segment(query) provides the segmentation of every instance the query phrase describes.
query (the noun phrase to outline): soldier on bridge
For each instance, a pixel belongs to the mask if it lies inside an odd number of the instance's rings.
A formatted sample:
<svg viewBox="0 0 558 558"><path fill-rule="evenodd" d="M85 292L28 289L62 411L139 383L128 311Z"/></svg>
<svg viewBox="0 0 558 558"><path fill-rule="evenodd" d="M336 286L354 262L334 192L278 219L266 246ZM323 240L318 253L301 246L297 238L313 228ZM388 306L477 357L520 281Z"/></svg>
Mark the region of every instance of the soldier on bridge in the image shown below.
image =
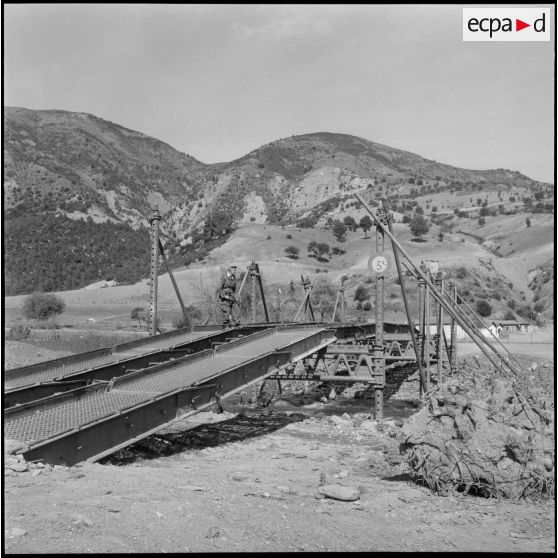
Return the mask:
<svg viewBox="0 0 558 558"><path fill-rule="evenodd" d="M232 311L233 305L237 302L234 294L236 290L236 266L232 265L227 269L226 273L221 280L218 291L219 305L223 315L223 325L237 325L236 322L232 316Z"/></svg>

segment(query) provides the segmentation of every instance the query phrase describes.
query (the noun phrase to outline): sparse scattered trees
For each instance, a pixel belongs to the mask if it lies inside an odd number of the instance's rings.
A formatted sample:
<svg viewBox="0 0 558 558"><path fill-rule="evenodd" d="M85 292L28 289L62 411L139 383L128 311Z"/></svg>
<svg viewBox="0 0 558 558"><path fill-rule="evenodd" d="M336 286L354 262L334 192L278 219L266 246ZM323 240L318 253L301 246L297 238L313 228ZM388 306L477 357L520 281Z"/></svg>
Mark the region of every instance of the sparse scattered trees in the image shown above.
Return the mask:
<svg viewBox="0 0 558 558"><path fill-rule="evenodd" d="M132 310L130 317L133 320L138 320L139 327L143 326L142 325L142 320L146 322L147 324L148 317L145 309L141 307L137 307Z"/></svg>
<svg viewBox="0 0 558 558"><path fill-rule="evenodd" d="M63 300L51 293L46 293L36 292L25 298L22 311L25 319L48 320L62 313L65 308L65 304Z"/></svg>
<svg viewBox="0 0 558 558"><path fill-rule="evenodd" d="M300 251L298 247L294 245L289 245L289 246L285 248L285 254L290 258L295 260L299 258L299 253Z"/></svg>
<svg viewBox="0 0 558 558"><path fill-rule="evenodd" d="M358 226L355 220L352 216L346 216L343 221L344 225L350 230L355 233L358 227Z"/></svg>
<svg viewBox="0 0 558 558"><path fill-rule="evenodd" d="M369 299L370 295L367 289L363 285L359 285L356 289L354 295L354 300L361 303Z"/></svg>
<svg viewBox="0 0 558 558"><path fill-rule="evenodd" d="M311 257L315 257L319 261L326 261L326 256L327 258L330 254L331 247L326 243L319 243L316 241L311 241L308 245L308 251Z"/></svg>
<svg viewBox="0 0 558 558"><path fill-rule="evenodd" d="M359 222L359 226L363 231L365 235L366 239L367 237L367 233L371 228L373 224L372 220L371 219L368 215L364 215Z"/></svg>
<svg viewBox="0 0 558 558"><path fill-rule="evenodd" d="M334 220L332 224L332 231L338 242L343 242L347 239L345 237L346 231L346 227L342 222L338 220Z"/></svg>
<svg viewBox="0 0 558 558"><path fill-rule="evenodd" d="M427 233L429 229L429 225L426 219L422 215L417 213L412 219L409 224L412 235L417 239L421 239L422 236Z"/></svg>

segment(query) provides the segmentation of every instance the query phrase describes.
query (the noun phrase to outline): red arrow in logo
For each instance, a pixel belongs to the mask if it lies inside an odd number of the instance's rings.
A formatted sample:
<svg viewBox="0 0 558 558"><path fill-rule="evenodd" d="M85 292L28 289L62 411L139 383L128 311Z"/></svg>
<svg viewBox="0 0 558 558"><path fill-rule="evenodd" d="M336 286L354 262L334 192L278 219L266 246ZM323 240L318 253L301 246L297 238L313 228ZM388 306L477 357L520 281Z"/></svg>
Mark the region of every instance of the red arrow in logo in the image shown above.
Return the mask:
<svg viewBox="0 0 558 558"><path fill-rule="evenodd" d="M521 20L516 18L516 32L526 28L531 26L527 23Z"/></svg>

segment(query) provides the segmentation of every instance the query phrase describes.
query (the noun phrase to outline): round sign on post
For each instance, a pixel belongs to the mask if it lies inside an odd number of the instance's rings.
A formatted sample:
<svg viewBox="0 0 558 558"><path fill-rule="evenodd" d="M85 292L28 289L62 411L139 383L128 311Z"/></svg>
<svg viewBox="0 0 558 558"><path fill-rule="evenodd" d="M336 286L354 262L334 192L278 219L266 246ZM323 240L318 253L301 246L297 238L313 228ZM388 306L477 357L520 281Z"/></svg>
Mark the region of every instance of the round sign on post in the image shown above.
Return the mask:
<svg viewBox="0 0 558 558"><path fill-rule="evenodd" d="M390 266L390 259L386 253L380 252L381 253L372 254L368 261L368 268L371 274L377 276L383 276L389 270Z"/></svg>

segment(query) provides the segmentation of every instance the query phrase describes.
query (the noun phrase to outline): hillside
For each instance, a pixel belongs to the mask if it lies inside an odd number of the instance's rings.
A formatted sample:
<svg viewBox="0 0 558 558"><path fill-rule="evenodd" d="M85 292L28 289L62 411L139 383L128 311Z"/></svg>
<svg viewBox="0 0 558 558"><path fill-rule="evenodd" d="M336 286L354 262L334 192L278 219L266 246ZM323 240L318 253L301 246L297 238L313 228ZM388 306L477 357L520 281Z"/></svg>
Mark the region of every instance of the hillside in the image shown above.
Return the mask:
<svg viewBox="0 0 558 558"><path fill-rule="evenodd" d="M73 219L89 214L96 221L116 220L143 227L152 206L158 205L164 215L178 202L191 195L198 185L197 175L206 167L194 158L179 152L158 140L88 114L62 111L35 111L22 108L6 107L4 113L4 194L5 208L9 213L26 214L60 210Z"/></svg>
<svg viewBox="0 0 558 558"><path fill-rule="evenodd" d="M132 283L143 277L145 268L139 261L146 249L146 218L155 205L163 214L162 233L173 267L229 259L228 240L234 241L234 232L249 225L286 226L330 231L332 222L350 217L358 221L364 214L353 194L359 191L372 206L386 199L395 213L396 222L408 220L420 210L438 233L460 235L499 257L516 257L533 250L518 232L515 253L501 242L508 232L478 231L478 219L483 218L486 226L500 217L524 222L526 216L545 215L552 221L554 202L552 186L529 179L519 172L502 169L470 170L457 168L354 136L322 132L277 139L232 162L207 165L155 139L88 114L59 111L39 111L7 107L4 116L4 210L6 237L12 245L5 252L7 294L25 293L35 288L61 290L82 287L94 281L115 279L121 283ZM538 256L531 258L520 282L528 286L527 272L548 261L552 240L545 240ZM528 235L546 239L551 229L534 219ZM110 226L126 223L132 228L116 235ZM27 278L43 271L49 275L48 281ZM77 271L70 276L65 270L67 261ZM47 217L52 227L41 227L39 222ZM53 259L48 250L63 246ZM75 226L69 226L66 220L74 220Z"/></svg>

